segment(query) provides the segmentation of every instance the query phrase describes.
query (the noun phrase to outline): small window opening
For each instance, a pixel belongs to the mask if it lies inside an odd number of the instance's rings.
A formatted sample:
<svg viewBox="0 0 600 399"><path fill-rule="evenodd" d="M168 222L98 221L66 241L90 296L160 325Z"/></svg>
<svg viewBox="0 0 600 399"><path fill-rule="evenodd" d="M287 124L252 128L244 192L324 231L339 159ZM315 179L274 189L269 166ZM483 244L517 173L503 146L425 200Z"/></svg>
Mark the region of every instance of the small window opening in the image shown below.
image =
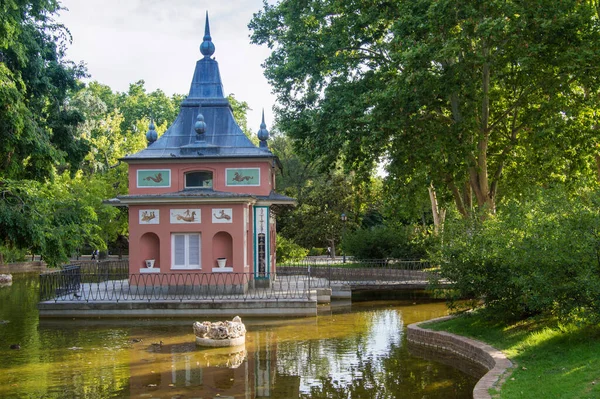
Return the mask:
<svg viewBox="0 0 600 399"><path fill-rule="evenodd" d="M210 171L201 171L197 172L193 172L185 174L185 188L212 188L213 184L213 173Z"/></svg>

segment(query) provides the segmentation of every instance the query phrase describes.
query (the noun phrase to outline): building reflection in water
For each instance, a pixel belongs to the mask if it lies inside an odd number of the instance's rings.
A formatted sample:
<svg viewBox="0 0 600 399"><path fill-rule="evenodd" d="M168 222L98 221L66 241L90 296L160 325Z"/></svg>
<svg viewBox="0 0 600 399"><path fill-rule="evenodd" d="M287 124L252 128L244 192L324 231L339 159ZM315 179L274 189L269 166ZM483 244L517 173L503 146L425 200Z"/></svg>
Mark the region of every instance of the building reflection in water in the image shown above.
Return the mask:
<svg viewBox="0 0 600 399"><path fill-rule="evenodd" d="M130 391L131 397L145 396L149 393L156 397L170 397L178 395L209 398L267 398L272 397L276 363L276 351L275 332L263 332L251 334L249 350L244 346L229 348L201 348L189 343L163 343L163 345L140 345L138 351L132 351L132 358L130 364ZM285 382L287 387L291 381L297 387L289 392L298 396L299 378L295 377Z"/></svg>
<svg viewBox="0 0 600 399"><path fill-rule="evenodd" d="M246 346L231 348L197 348L192 336L176 334L166 338L163 346L135 344L131 353L129 390L131 397L240 398L286 398L367 397L375 391L382 398L394 398L403 392L403 397L420 398L424 396L431 398L468 398L478 377L463 373L451 367L413 356L409 353L404 336L404 322L401 313L393 309L353 312L351 318L343 315L333 315L309 323L301 320L284 325L270 324L256 325L246 336Z"/></svg>

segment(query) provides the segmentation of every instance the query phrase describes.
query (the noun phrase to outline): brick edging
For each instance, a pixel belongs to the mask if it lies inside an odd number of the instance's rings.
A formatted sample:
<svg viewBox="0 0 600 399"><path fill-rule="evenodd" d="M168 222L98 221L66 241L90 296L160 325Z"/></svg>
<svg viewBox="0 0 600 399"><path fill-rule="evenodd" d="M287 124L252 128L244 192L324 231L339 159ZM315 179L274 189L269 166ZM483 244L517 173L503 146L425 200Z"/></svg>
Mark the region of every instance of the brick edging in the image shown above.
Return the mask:
<svg viewBox="0 0 600 399"><path fill-rule="evenodd" d="M411 324L407 328L407 338L410 342L441 349L452 352L480 364L489 371L478 381L473 390L473 399L490 399L489 389L494 388L499 389L504 380L502 377L506 374L507 370L512 367L512 362L500 351L491 346L479 341L447 332L427 330L420 327L420 325L436 321L442 321L455 317L453 316L447 316Z"/></svg>

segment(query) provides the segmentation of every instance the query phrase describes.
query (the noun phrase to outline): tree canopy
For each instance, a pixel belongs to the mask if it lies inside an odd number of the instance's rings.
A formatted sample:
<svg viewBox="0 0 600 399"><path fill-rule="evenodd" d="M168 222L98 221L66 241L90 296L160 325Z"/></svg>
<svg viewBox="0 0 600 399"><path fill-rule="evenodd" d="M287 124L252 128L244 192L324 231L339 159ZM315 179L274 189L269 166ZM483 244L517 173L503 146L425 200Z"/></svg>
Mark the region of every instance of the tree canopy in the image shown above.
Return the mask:
<svg viewBox="0 0 600 399"><path fill-rule="evenodd" d="M412 187L435 187L442 202L453 201L461 214L466 215L477 208L495 212L498 195L518 192L534 182L568 181L588 176L593 171L595 154L598 150L597 123L600 31L598 2L571 0L498 1L402 0L283 0L273 5L265 4L250 22L253 43L267 45L273 51L265 63L265 73L277 96L281 106L276 110L280 129L294 138L297 150L312 159L322 157L332 166L340 159L347 168L368 174L377 163L387 159L390 179L400 183L412 181Z"/></svg>

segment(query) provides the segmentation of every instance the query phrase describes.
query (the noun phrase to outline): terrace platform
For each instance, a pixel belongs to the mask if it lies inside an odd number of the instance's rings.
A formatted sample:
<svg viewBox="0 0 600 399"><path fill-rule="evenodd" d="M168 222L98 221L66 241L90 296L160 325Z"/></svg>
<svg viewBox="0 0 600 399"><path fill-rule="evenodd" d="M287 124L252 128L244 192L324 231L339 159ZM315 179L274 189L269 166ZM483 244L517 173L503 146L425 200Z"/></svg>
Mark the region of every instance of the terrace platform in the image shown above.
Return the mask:
<svg viewBox="0 0 600 399"><path fill-rule="evenodd" d="M291 317L311 317L317 315L317 305L330 302L334 299L351 299L354 293L377 290L410 291L426 291L432 274L426 262L362 262L358 264L311 263L278 266L278 273L261 276L251 273L149 273L129 274L126 261L66 266L59 270L40 275L40 301L38 305L40 318L115 317L220 317L224 316Z"/></svg>
<svg viewBox="0 0 600 399"><path fill-rule="evenodd" d="M202 275L131 275L124 279L115 280L114 277L97 274L81 274L78 269L73 269L74 273L58 273L44 275L43 289L41 293L42 301L38 303L39 314L40 318L119 317L221 317L225 316L288 317L312 317L317 315L317 303L330 302L331 290L317 287L311 288L310 284L326 285L321 279L308 278L304 276L284 276L268 280L255 282L251 274L213 274L209 273ZM53 276L55 281L47 281Z"/></svg>

